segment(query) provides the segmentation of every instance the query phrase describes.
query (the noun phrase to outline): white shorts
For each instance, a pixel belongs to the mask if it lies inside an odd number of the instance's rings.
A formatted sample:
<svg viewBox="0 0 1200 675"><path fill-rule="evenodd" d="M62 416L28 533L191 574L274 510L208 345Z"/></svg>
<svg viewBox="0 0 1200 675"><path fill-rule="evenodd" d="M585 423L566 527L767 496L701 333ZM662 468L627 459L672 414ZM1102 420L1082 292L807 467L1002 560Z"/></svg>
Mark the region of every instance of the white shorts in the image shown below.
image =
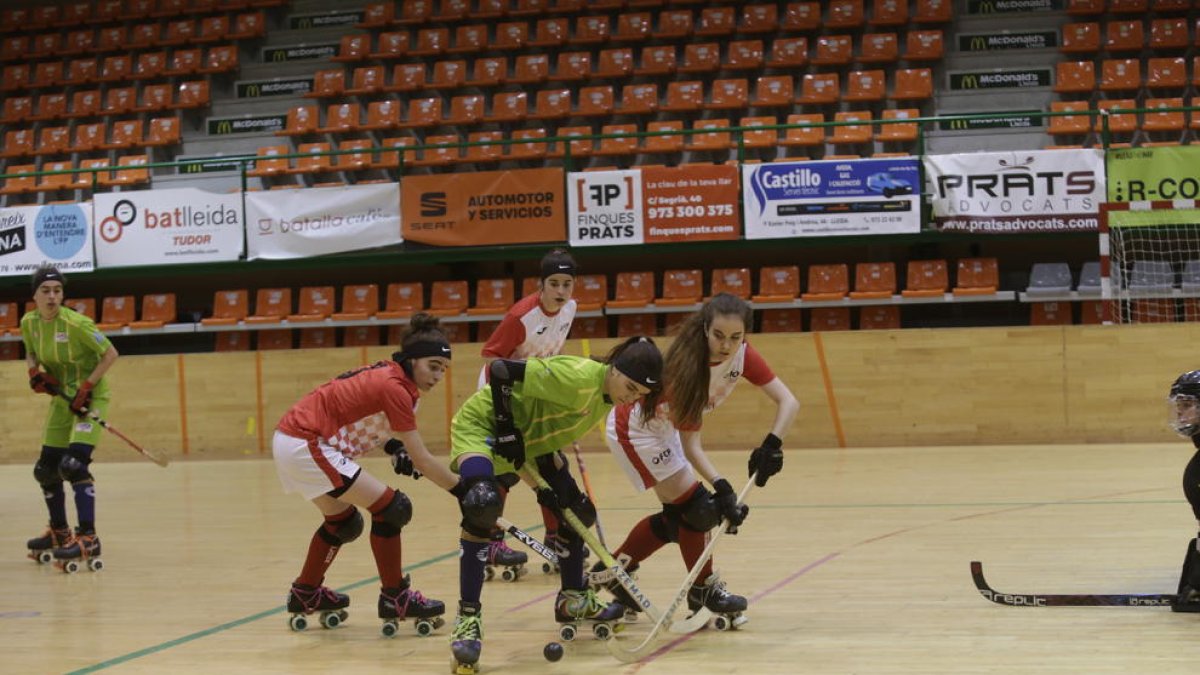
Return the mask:
<svg viewBox="0 0 1200 675"><path fill-rule="evenodd" d="M285 493L299 492L308 501L343 485L343 478L353 477L360 469L359 465L336 449L320 440L293 437L276 430L272 442L275 465Z"/></svg>
<svg viewBox="0 0 1200 675"><path fill-rule="evenodd" d="M650 488L679 471L689 466L683 450L679 432L666 420L655 418L648 424L643 424L640 418L641 408L639 403L629 407L622 406L611 410L606 421L606 442L616 461L624 470L631 483L640 491Z"/></svg>

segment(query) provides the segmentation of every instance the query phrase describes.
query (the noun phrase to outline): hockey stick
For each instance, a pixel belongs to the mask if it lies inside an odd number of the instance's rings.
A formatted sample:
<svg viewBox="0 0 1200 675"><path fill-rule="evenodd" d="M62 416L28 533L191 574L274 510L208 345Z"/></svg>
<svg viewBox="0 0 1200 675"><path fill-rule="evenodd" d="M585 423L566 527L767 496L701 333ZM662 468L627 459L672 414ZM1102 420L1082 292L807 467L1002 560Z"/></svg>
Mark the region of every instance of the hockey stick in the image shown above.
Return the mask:
<svg viewBox="0 0 1200 675"><path fill-rule="evenodd" d="M544 544L519 528L515 524L500 516L497 520L498 525L516 539L520 541L551 563L557 565L559 561L557 554L544 545Z"/></svg>
<svg viewBox="0 0 1200 675"><path fill-rule="evenodd" d="M686 576L671 604L667 607L665 612L656 622L642 642L630 649L625 649L616 644L616 639L610 640L608 646L610 654L624 663L633 663L643 658L652 651L655 639L669 623L671 617L686 600L688 593L700 571L711 557L717 542L728 528L726 520L712 536L705 548ZM687 620L670 625L671 632L693 632L706 624L711 615L706 608L700 608L693 617L703 616L703 621L685 631L676 631L676 625L687 624ZM752 475L747 483L738 494L738 504L742 503L754 484L756 475Z"/></svg>
<svg viewBox="0 0 1200 675"><path fill-rule="evenodd" d="M1029 607L1078 606L1149 607L1170 606L1174 604L1178 594L1011 594L997 592L990 587L984 577L981 562L971 561L971 571L974 582L981 595L986 599L1001 605Z"/></svg>
<svg viewBox="0 0 1200 675"><path fill-rule="evenodd" d="M596 502L590 483L587 470L579 446L577 442L573 442L572 445L586 493L589 499L595 506ZM598 513L595 526L600 543L604 548L608 548Z"/></svg>
<svg viewBox="0 0 1200 675"><path fill-rule="evenodd" d="M596 552L599 559L638 604L640 609L657 621L662 615L624 569L598 540L595 534L579 520L571 509L565 508L561 510L562 516L592 550ZM518 472L526 481L536 485L537 489L553 491L543 477L523 466Z"/></svg>
<svg viewBox="0 0 1200 675"><path fill-rule="evenodd" d="M132 448L161 467L166 467L169 463L166 454L159 450L143 448L99 416L98 414L90 410L85 410L84 416L98 424L107 431L118 437ZM69 403L73 402L73 398L54 388L49 388L53 393Z"/></svg>

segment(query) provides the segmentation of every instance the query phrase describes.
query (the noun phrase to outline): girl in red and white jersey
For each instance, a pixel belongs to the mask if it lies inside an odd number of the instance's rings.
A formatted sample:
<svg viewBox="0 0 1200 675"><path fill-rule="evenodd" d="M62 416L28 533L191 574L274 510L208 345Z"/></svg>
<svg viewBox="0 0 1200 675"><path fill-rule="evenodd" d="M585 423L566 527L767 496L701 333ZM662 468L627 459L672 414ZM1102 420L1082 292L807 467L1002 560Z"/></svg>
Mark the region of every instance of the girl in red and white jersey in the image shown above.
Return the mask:
<svg viewBox="0 0 1200 675"><path fill-rule="evenodd" d="M734 489L709 460L701 444L701 416L721 405L743 378L759 388L776 404L776 414L769 433L749 457L749 472L760 487L783 467L782 438L800 408L797 399L744 337L753 324L750 304L725 292L713 296L698 313L687 319L666 354L664 372L669 402L645 412L638 403L616 407L607 419L607 442L614 456L638 491L653 488L662 505L662 510L640 521L613 555L625 557L630 571L668 542L678 542L686 567L691 570L705 548L707 533L725 518L735 527L743 522L749 508L738 504ZM745 598L727 592L708 559L687 599L692 612L705 607L717 614L736 615L746 608ZM610 590L629 607L637 609L618 584L609 583ZM714 488L712 494L697 480L696 471Z"/></svg>
<svg viewBox="0 0 1200 675"><path fill-rule="evenodd" d="M559 355L571 329L578 305L572 297L578 264L565 249L556 248L544 255L540 263L540 279L537 291L526 296L510 307L499 325L482 348L483 363L478 382L479 389L487 386L487 375L490 363L497 359L510 359L521 360L531 357L545 357ZM493 540L488 552L489 564L518 565L526 563L529 556L522 551L514 551L504 543L504 531L497 528L493 534ZM558 520L552 511L542 505L541 510L546 528L545 544L558 550L556 534ZM559 468L567 463L561 452L553 460ZM511 478L502 482L502 486L516 483Z"/></svg>
<svg viewBox="0 0 1200 675"><path fill-rule="evenodd" d="M347 372L311 391L283 415L272 438L275 464L285 492L298 492L321 511L325 519L312 538L305 562L288 595L287 607L294 615L344 613L350 598L323 586L324 575L341 546L358 538L365 526L357 506L371 513L370 541L380 577L379 616L384 619L436 617L445 612L443 602L426 598L412 587L402 570L400 530L411 520L412 505L408 497L363 470L355 459L381 446L391 456L396 473L418 477L423 474L448 491L458 479L429 453L417 429L415 414L420 395L431 390L442 380L450 363L451 347L435 316L415 314L401 339L401 350L387 360Z"/></svg>

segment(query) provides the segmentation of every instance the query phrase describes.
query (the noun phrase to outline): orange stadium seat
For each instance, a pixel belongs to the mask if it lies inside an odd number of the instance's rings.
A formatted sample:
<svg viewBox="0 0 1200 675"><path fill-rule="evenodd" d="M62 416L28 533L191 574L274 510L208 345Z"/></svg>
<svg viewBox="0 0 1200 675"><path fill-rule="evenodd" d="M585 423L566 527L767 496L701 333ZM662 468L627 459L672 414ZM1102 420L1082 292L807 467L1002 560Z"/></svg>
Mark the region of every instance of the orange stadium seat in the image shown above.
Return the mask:
<svg viewBox="0 0 1200 675"><path fill-rule="evenodd" d="M824 128L810 125L824 123L823 115L817 114L794 114L787 116L786 125L798 125L785 129L783 138L779 141L780 145L787 147L807 147L820 146L824 144Z"/></svg>
<svg viewBox="0 0 1200 675"><path fill-rule="evenodd" d="M899 57L898 39L896 33L884 33L880 34L866 34L862 38L858 61L863 64L891 64L896 62Z"/></svg>
<svg viewBox="0 0 1200 675"><path fill-rule="evenodd" d="M82 298L80 299L68 299L64 300L64 305L77 312L86 316L94 321L97 319L96 308L96 302L94 298Z"/></svg>
<svg viewBox="0 0 1200 675"><path fill-rule="evenodd" d="M508 62L506 57L485 57L475 59L472 69L471 77L465 82L466 86L482 88L496 86L504 83L508 70Z"/></svg>
<svg viewBox="0 0 1200 675"><path fill-rule="evenodd" d="M515 58L512 76L508 77L506 82L516 84L531 84L544 82L549 78L550 64L549 57L544 54L522 54Z"/></svg>
<svg viewBox="0 0 1200 675"><path fill-rule="evenodd" d="M389 284L386 290L385 308L376 315L381 319L393 319L406 318L415 312L424 309L423 285L419 282L397 282Z"/></svg>
<svg viewBox="0 0 1200 675"><path fill-rule="evenodd" d="M616 277L616 288L614 298L608 301L606 306L610 308L630 308L643 307L653 302L655 297L655 287L653 273L648 271L635 272L631 271L619 272Z"/></svg>
<svg viewBox="0 0 1200 675"><path fill-rule="evenodd" d="M527 22L523 21L501 23L497 26L494 42L489 46L493 49L502 51L521 50L525 48L529 40L529 30Z"/></svg>
<svg viewBox="0 0 1200 675"><path fill-rule="evenodd" d="M488 26L484 24L471 24L469 25L460 25L455 28L455 35L453 44L448 46L444 51L448 54L470 54L482 51L488 44Z"/></svg>
<svg viewBox="0 0 1200 675"><path fill-rule="evenodd" d="M810 316L810 330L814 332L826 332L851 330L850 315L850 308L845 307L812 308Z"/></svg>
<svg viewBox="0 0 1200 675"><path fill-rule="evenodd" d="M956 285L953 290L954 295L958 296L973 295L984 295L996 293L999 285L998 263L996 258L964 258L957 261L957 270Z"/></svg>
<svg viewBox="0 0 1200 675"><path fill-rule="evenodd" d="M1183 57L1163 57L1147 59L1147 76L1145 85L1148 90L1176 90L1181 91L1185 89L1188 83L1186 62Z"/></svg>
<svg viewBox="0 0 1200 675"><path fill-rule="evenodd" d="M711 289L711 296L720 293L727 293L746 300L750 300L751 294L751 276L748 268L721 268L712 270Z"/></svg>
<svg viewBox="0 0 1200 675"><path fill-rule="evenodd" d="M508 146L510 159L531 160L544 158L547 152L546 143L532 142L538 139L544 139L548 135L546 129L542 128L517 130L512 133L512 141L529 141L531 142L514 143Z"/></svg>
<svg viewBox="0 0 1200 675"><path fill-rule="evenodd" d="M798 103L814 105L836 104L840 96L840 85L839 74L835 72L826 73L809 73L802 76L801 93L796 99Z"/></svg>
<svg viewBox="0 0 1200 675"><path fill-rule="evenodd" d="M558 47L564 44L570 31L568 21L561 17L538 19L536 23L534 37L527 43L532 47Z"/></svg>
<svg viewBox="0 0 1200 675"><path fill-rule="evenodd" d="M682 9L668 9L660 12L658 16L658 29L652 33L652 37L659 39L681 39L692 35L694 20L692 10Z"/></svg>
<svg viewBox="0 0 1200 675"><path fill-rule="evenodd" d="M365 320L375 315L379 311L378 288L377 284L367 284L363 285L346 285L342 290L341 311L332 314L333 320L338 321Z"/></svg>
<svg viewBox="0 0 1200 675"><path fill-rule="evenodd" d="M495 314L502 314L514 303L514 285L511 278L498 278L496 279L479 279L476 283L476 289L475 304L466 310L467 314L472 316Z"/></svg>
<svg viewBox="0 0 1200 675"><path fill-rule="evenodd" d="M332 327L323 327L321 328L308 328L300 330L299 349L331 348L336 347L336 329Z"/></svg>
<svg viewBox="0 0 1200 675"><path fill-rule="evenodd" d="M36 178L33 176L13 176L5 179L4 185L0 190L0 195L16 195L28 193L36 191ZM4 172L10 174L31 173L37 170L36 165L30 164L28 165L6 165Z"/></svg>
<svg viewBox="0 0 1200 675"><path fill-rule="evenodd" d="M428 311L435 316L453 316L465 313L469 305L468 282L464 280L455 280L453 281L436 281L432 283L430 305Z"/></svg>
<svg viewBox="0 0 1200 675"><path fill-rule="evenodd" d="M101 319L96 325L99 330L105 332L120 330L135 320L135 299L133 295L127 296L115 296L105 297L102 302Z"/></svg>
<svg viewBox="0 0 1200 675"><path fill-rule="evenodd" d="M380 331L378 326L354 326L352 327L346 327L343 332L343 346L349 347L354 346L378 346L380 339Z"/></svg>
<svg viewBox="0 0 1200 675"><path fill-rule="evenodd" d="M822 24L821 8L819 3L814 1L792 2L786 5L784 17L781 23L781 29L786 32L807 32L819 29Z"/></svg>
<svg viewBox="0 0 1200 675"><path fill-rule="evenodd" d="M677 153L683 151L685 139L683 134L664 134L666 135L646 136L642 152L646 154L661 153ZM682 131L684 126L681 120L649 122L645 131L652 132Z"/></svg>
<svg viewBox="0 0 1200 675"><path fill-rule="evenodd" d="M800 274L798 266L771 266L761 268L759 272L759 292L751 297L754 303L771 303L790 302L800 295Z"/></svg>
<svg viewBox="0 0 1200 675"><path fill-rule="evenodd" d="M900 307L892 305L863 306L859 311L859 330L901 329Z"/></svg>
<svg viewBox="0 0 1200 675"><path fill-rule="evenodd" d="M166 324L176 322L176 298L174 293L156 293L142 296L142 305L141 319L130 323L130 327L136 329L147 329L160 328Z"/></svg>
<svg viewBox="0 0 1200 675"><path fill-rule="evenodd" d="M1172 18L1157 18L1151 21L1149 47L1154 50L1169 51L1173 50L1184 51L1189 47L1187 20L1183 17L1174 17Z"/></svg>
<svg viewBox="0 0 1200 675"><path fill-rule="evenodd" d="M844 299L849 291L848 266L844 264L833 264L831 265L813 265L808 268L808 290L801 295L802 301L830 301Z"/></svg>
<svg viewBox="0 0 1200 675"><path fill-rule="evenodd" d="M573 296L576 301L578 312L600 310L607 303L607 276L600 274L587 274L577 276Z"/></svg>
<svg viewBox="0 0 1200 675"><path fill-rule="evenodd" d="M1071 93L1090 94L1096 87L1095 65L1092 61L1073 62L1059 62L1056 66L1056 76L1053 90L1058 93Z"/></svg>
<svg viewBox="0 0 1200 675"><path fill-rule="evenodd" d="M648 336L654 336L658 335L657 324L657 314L650 313L618 314L617 329L616 337L625 338L639 335Z"/></svg>
<svg viewBox="0 0 1200 675"><path fill-rule="evenodd" d="M367 54L367 58L384 61L398 59L406 55L411 44L408 31L390 31L379 34L376 49Z"/></svg>
<svg viewBox="0 0 1200 675"><path fill-rule="evenodd" d="M294 323L305 322L314 322L321 321L333 314L335 298L334 288L330 286L322 286L320 287L301 287L299 294L299 307L297 313L287 315L287 320Z"/></svg>
<svg viewBox="0 0 1200 675"><path fill-rule="evenodd" d="M1142 20L1126 21L1110 21L1105 23L1105 49L1110 54L1126 52L1140 52L1144 44L1144 33Z"/></svg>
<svg viewBox="0 0 1200 675"><path fill-rule="evenodd" d="M748 149L764 149L777 147L779 141L778 130L770 129L750 130L742 132L742 138L743 146ZM744 117L739 120L738 125L744 128L762 127L776 125L777 121L773 116L761 116L759 117Z"/></svg>
<svg viewBox="0 0 1200 675"><path fill-rule="evenodd" d="M721 67L720 54L720 45L716 43L690 43L684 46L683 56L676 68L677 72L684 73L708 73L717 71Z"/></svg>
<svg viewBox="0 0 1200 675"><path fill-rule="evenodd" d="M256 151L256 159L253 164L253 168L247 171L247 176L262 177L288 174L289 162L287 158L281 158L276 156L290 154L290 149L287 145L261 146Z"/></svg>
<svg viewBox="0 0 1200 675"><path fill-rule="evenodd" d="M569 339L602 339L608 337L607 317L601 316L595 317L578 317L573 321L571 330L569 334Z"/></svg>
<svg viewBox="0 0 1200 675"><path fill-rule="evenodd" d="M909 31L906 36L904 59L910 62L925 61L940 61L944 54L944 35L942 30L922 30L918 31Z"/></svg>
<svg viewBox="0 0 1200 675"><path fill-rule="evenodd" d="M1030 304L1030 325L1035 326L1062 325L1070 325L1072 321L1072 315L1071 304L1066 302L1036 302Z"/></svg>
<svg viewBox="0 0 1200 675"><path fill-rule="evenodd" d="M293 348L293 336L291 330L283 329L272 329L270 330L261 330L256 332L256 349L261 351L274 350L284 350Z"/></svg>
<svg viewBox="0 0 1200 675"><path fill-rule="evenodd" d="M777 333L802 332L801 309L766 309L761 312L761 333Z"/></svg>
<svg viewBox="0 0 1200 675"><path fill-rule="evenodd" d="M723 79L713 81L710 100L704 107L708 109L716 110L745 109L748 105L748 93L749 85L747 79Z"/></svg>
<svg viewBox="0 0 1200 675"><path fill-rule="evenodd" d="M906 298L933 297L940 297L947 291L949 284L946 260L937 260L921 260L908 262L906 288L901 291L901 295Z"/></svg>
<svg viewBox="0 0 1200 675"><path fill-rule="evenodd" d="M610 18L605 15L584 15L576 18L574 34L567 41L572 45L590 45L599 44L607 41L611 32Z"/></svg>
<svg viewBox="0 0 1200 675"><path fill-rule="evenodd" d="M872 26L903 26L907 24L909 19L908 10L908 3L904 0L873 0L871 18L868 23Z"/></svg>
<svg viewBox="0 0 1200 675"><path fill-rule="evenodd" d="M663 286L662 295L654 299L655 305L672 306L679 306L697 304L703 299L703 289L702 272L698 269L687 269L683 270L666 270L663 274Z"/></svg>
<svg viewBox="0 0 1200 675"><path fill-rule="evenodd" d="M850 63L853 57L852 40L850 35L828 35L817 37L814 53L811 62L816 65L829 66L842 66Z"/></svg>
<svg viewBox="0 0 1200 675"><path fill-rule="evenodd" d="M591 77L592 72L591 63L591 56L589 52L563 52L558 55L554 74L547 78L551 81L583 81Z"/></svg>
<svg viewBox="0 0 1200 675"><path fill-rule="evenodd" d="M894 263L890 262L882 263L857 263L855 269L855 288L850 294L850 298L858 300L867 299L885 299L890 298L896 293L897 283Z"/></svg>
<svg viewBox="0 0 1200 675"><path fill-rule="evenodd" d="M63 190L73 189L72 181L74 177L70 174L53 174L41 176L37 185L37 192L51 192ZM43 162L41 171L60 171L69 170L74 168L72 162L68 161L60 161L56 162Z"/></svg>
<svg viewBox="0 0 1200 675"><path fill-rule="evenodd" d="M1062 43L1060 47L1060 51L1068 54L1093 55L1101 51L1101 31L1099 22L1083 22L1062 25Z"/></svg>
<svg viewBox="0 0 1200 675"><path fill-rule="evenodd" d="M292 301L292 293L290 288L262 288L256 292L255 312L244 319L247 324L262 324L279 323L291 313Z"/></svg>
<svg viewBox="0 0 1200 675"><path fill-rule="evenodd" d="M737 32L744 34L763 34L777 32L779 25L777 7L773 4L749 4L742 7Z"/></svg>
<svg viewBox="0 0 1200 675"><path fill-rule="evenodd" d="M632 74L634 67L634 59L632 50L627 48L601 50L599 55L596 71L592 78L599 79L625 78Z"/></svg>
<svg viewBox="0 0 1200 675"><path fill-rule="evenodd" d="M1120 92L1135 91L1141 88L1142 81L1141 72L1141 62L1137 59L1104 59L1101 66L1100 90L1106 92Z"/></svg>

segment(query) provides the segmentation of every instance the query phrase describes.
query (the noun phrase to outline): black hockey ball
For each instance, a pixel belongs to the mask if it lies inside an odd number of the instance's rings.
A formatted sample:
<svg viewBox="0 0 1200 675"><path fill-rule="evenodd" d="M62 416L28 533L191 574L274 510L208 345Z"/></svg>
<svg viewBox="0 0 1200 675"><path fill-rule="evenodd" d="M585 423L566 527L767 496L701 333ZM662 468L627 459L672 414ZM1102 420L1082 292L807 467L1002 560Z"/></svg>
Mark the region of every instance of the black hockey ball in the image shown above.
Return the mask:
<svg viewBox="0 0 1200 675"><path fill-rule="evenodd" d="M562 645L558 642L551 642L546 644L543 650L543 655L548 661L555 662L559 661L564 656L564 650Z"/></svg>

